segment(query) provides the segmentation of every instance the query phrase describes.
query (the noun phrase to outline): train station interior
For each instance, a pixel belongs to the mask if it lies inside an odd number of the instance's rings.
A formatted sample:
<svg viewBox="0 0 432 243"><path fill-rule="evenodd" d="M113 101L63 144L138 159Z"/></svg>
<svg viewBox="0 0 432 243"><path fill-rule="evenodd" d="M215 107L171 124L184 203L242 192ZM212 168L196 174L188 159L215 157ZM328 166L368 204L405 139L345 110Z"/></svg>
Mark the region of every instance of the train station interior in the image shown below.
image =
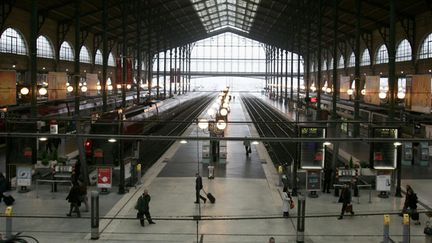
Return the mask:
<svg viewBox="0 0 432 243"><path fill-rule="evenodd" d="M428 0L50 0L2 0L0 11L0 242L85 242L214 243L305 242L310 243L375 242L432 243L432 24L432 2Z"/></svg>

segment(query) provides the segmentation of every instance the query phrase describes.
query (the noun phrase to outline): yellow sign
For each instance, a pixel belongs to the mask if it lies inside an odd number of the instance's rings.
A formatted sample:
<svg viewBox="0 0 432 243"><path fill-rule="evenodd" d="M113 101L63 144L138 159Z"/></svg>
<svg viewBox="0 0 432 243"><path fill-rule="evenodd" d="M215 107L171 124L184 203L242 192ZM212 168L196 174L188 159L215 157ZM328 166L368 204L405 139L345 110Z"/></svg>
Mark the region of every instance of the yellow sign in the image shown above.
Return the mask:
<svg viewBox="0 0 432 243"><path fill-rule="evenodd" d="M12 206L8 206L7 208L6 206L5 212L5 216L10 217L12 216L12 212L13 212Z"/></svg>
<svg viewBox="0 0 432 243"><path fill-rule="evenodd" d="M386 214L385 216L384 214L384 225L389 225L390 223L390 216Z"/></svg>
<svg viewBox="0 0 432 243"><path fill-rule="evenodd" d="M278 167L278 173L281 174L283 173L283 168L280 164Z"/></svg>
<svg viewBox="0 0 432 243"><path fill-rule="evenodd" d="M136 167L137 172L140 172L141 170L141 164L137 164Z"/></svg>
<svg viewBox="0 0 432 243"><path fill-rule="evenodd" d="M403 224L408 225L410 224L410 219L409 214L403 214Z"/></svg>

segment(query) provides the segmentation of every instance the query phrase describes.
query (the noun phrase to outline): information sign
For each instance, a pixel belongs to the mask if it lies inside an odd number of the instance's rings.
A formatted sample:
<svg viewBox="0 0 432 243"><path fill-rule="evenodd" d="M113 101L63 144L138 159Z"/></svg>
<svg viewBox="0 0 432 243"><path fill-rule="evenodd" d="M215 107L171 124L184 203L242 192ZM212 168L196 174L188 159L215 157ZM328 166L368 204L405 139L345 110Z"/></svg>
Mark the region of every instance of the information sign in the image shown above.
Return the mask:
<svg viewBox="0 0 432 243"><path fill-rule="evenodd" d="M300 147L300 155L301 167L304 169L317 169L319 170L323 168L325 159L325 155L324 146L323 142L318 142L313 141L309 142L301 142ZM326 132L324 127L300 127L300 136L303 138L325 138L325 132Z"/></svg>
<svg viewBox="0 0 432 243"><path fill-rule="evenodd" d="M19 166L18 165L16 174L17 180L17 186L29 186L31 185L32 175L32 167L28 166Z"/></svg>
<svg viewBox="0 0 432 243"><path fill-rule="evenodd" d="M110 167L98 167L97 170L98 177L97 182L97 187L100 188L111 188L112 186L112 168Z"/></svg>
<svg viewBox="0 0 432 243"><path fill-rule="evenodd" d="M319 170L308 170L306 174L307 175L306 186L307 190L310 191L317 191L321 190L321 174Z"/></svg>
<svg viewBox="0 0 432 243"><path fill-rule="evenodd" d="M370 148L374 169L395 169L397 161L397 148L392 140L392 142L372 142L371 145L371 150ZM398 138L398 128L380 127L372 127L372 137L377 139L382 138Z"/></svg>

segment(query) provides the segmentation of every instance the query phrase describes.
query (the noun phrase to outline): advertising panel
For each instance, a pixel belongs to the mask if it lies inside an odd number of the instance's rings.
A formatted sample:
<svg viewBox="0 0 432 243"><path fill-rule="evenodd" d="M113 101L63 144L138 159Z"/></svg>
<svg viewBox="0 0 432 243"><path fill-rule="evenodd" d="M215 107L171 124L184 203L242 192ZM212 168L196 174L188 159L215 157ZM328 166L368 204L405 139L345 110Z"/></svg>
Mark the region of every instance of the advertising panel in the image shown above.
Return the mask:
<svg viewBox="0 0 432 243"><path fill-rule="evenodd" d="M317 142L312 141L308 142L301 142L300 147L300 153L301 169L322 169L324 165L325 157L324 145L323 142ZM300 127L300 136L303 138L325 138L325 127Z"/></svg>
<svg viewBox="0 0 432 243"><path fill-rule="evenodd" d="M1 79L0 86L0 106L16 105L16 71L0 70L0 81Z"/></svg>
<svg viewBox="0 0 432 243"><path fill-rule="evenodd" d="M97 181L97 187L100 188L111 188L112 186L112 168L110 167L98 167L97 170L97 176L98 174Z"/></svg>
<svg viewBox="0 0 432 243"><path fill-rule="evenodd" d="M98 74L86 73L87 92L87 94L90 96L96 96L97 94L97 84L99 80L98 79Z"/></svg>
<svg viewBox="0 0 432 243"><path fill-rule="evenodd" d="M67 94L66 87L67 79L68 81L67 73L63 72L49 72L48 75L47 79L48 83L48 100L52 100L65 99Z"/></svg>

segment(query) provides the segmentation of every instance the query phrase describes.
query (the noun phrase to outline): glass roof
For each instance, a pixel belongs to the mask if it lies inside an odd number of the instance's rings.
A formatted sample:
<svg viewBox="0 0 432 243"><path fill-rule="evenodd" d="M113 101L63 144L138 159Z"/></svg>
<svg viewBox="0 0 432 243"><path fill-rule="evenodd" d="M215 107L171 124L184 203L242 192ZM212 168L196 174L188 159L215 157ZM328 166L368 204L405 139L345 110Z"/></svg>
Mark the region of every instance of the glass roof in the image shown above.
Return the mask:
<svg viewBox="0 0 432 243"><path fill-rule="evenodd" d="M248 33L252 25L260 0L191 0L196 11L207 32L207 33L227 27Z"/></svg>

